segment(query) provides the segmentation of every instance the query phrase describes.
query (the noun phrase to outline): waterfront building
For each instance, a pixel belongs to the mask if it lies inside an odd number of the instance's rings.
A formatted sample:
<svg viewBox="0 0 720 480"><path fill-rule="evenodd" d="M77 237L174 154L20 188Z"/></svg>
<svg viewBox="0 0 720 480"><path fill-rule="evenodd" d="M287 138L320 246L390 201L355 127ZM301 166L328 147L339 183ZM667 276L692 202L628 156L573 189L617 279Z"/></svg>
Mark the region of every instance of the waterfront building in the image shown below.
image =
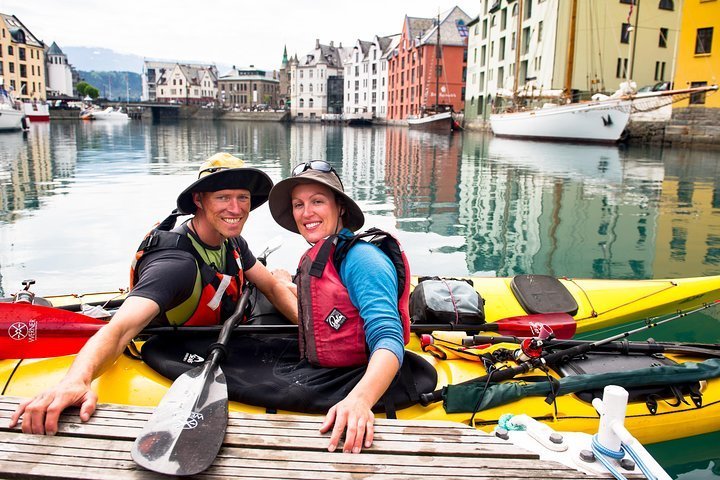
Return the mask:
<svg viewBox="0 0 720 480"><path fill-rule="evenodd" d="M466 122L485 116L483 106L492 103L498 109L516 94L542 100L557 99L562 93L568 68L572 65L571 89L575 100L586 99L596 92L611 93L618 89L621 83L629 79L642 86L670 80L673 68L673 51L677 42L680 13L671 0L640 4L635 0L588 2L573 0L548 0L541 2L530 0L481 0L480 15L470 23L468 44L469 52L465 118ZM568 58L572 1L577 1L573 58Z"/></svg>
<svg viewBox="0 0 720 480"><path fill-rule="evenodd" d="M269 72L255 68L253 64L247 68L237 68L233 66L231 70L218 79L218 92L217 97L219 105L224 108L247 109L258 109L274 108L278 107L279 87L278 72Z"/></svg>
<svg viewBox="0 0 720 480"><path fill-rule="evenodd" d="M398 45L394 50L389 61L388 120L405 120L408 116L421 114L423 110L436 104L451 106L454 111L462 111L464 107L466 62L467 58L467 33L466 24L472 19L457 6L437 18L427 18L405 17ZM435 51L440 29L440 59ZM439 82L436 82L437 71L441 72Z"/></svg>
<svg viewBox="0 0 720 480"><path fill-rule="evenodd" d="M214 101L217 95L217 82L218 74L217 69L214 65L196 64L183 64L172 62L145 61L143 66L142 83L142 100L151 102L197 104L206 104Z"/></svg>
<svg viewBox="0 0 720 480"><path fill-rule="evenodd" d="M16 16L0 13L0 78L6 89L11 91L17 100L46 100L45 56L44 52L45 46L42 41L36 38L30 31Z"/></svg>
<svg viewBox="0 0 720 480"><path fill-rule="evenodd" d="M343 48L341 43L337 48L331 40L330 45L322 45L317 39L315 48L306 55L295 62L290 62L291 96L291 115L294 120L320 120L323 114L342 114L343 108L343 62L352 49Z"/></svg>
<svg viewBox="0 0 720 480"><path fill-rule="evenodd" d="M54 96L65 95L70 97L74 96L73 70L71 66L68 62L67 57L57 44L54 41L46 52L46 68L47 90L49 95Z"/></svg>
<svg viewBox="0 0 720 480"><path fill-rule="evenodd" d="M715 1L707 2L683 2L682 23L680 30L680 40L678 48L676 73L674 80L675 88L685 88L717 84L720 73L720 2ZM699 94L683 102L679 102L673 106L679 109L687 107L697 106L720 109L720 93L707 94Z"/></svg>
<svg viewBox="0 0 720 480"><path fill-rule="evenodd" d="M344 66L345 70L344 79L345 83L344 114L349 115L363 113L371 113L374 118L385 119L387 115L388 65L389 57L398 44L400 35L385 36L383 37L377 36L371 41L358 40L347 57Z"/></svg>

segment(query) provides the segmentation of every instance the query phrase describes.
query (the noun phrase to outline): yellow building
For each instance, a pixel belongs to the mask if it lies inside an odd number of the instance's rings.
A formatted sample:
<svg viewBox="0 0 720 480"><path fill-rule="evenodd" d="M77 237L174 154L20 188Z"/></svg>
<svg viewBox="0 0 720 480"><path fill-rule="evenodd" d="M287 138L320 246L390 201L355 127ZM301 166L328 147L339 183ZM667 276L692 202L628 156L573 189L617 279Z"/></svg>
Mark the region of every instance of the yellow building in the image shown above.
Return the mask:
<svg viewBox="0 0 720 480"><path fill-rule="evenodd" d="M6 89L12 91L13 96L18 100L45 100L46 96L45 63L44 44L33 35L16 16L0 13L0 77Z"/></svg>
<svg viewBox="0 0 720 480"><path fill-rule="evenodd" d="M675 88L685 88L698 86L718 84L720 73L720 0L685 0L683 3L681 33L677 56L677 68L675 78ZM676 103L673 108L680 108L696 105L713 108L720 108L720 93L706 94L697 95L688 100Z"/></svg>

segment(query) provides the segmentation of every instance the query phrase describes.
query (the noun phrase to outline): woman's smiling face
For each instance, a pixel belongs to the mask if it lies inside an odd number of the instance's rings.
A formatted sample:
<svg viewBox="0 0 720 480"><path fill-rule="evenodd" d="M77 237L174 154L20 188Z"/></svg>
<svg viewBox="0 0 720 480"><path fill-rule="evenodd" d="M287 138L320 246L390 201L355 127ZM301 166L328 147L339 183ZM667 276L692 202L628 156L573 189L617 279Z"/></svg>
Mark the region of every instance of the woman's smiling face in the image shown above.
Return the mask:
<svg viewBox="0 0 720 480"><path fill-rule="evenodd" d="M318 183L305 183L295 187L291 194L291 205L294 219L299 232L309 243L314 244L330 235L337 233L343 228L341 217L341 207L336 200L334 193L331 189Z"/></svg>

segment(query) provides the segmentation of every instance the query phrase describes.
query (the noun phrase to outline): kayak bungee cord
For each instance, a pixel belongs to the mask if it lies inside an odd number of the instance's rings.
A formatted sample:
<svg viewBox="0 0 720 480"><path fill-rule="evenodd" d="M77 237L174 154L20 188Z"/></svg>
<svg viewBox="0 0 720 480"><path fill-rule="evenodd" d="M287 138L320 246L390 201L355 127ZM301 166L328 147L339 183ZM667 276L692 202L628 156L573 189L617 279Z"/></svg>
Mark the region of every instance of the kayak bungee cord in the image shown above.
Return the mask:
<svg viewBox="0 0 720 480"><path fill-rule="evenodd" d="M590 306L591 312L589 316L575 319L578 321L599 317L613 311L633 304L634 303L644 300L664 292L678 286L678 284L671 280L662 280L663 283L669 283L669 285L656 291L639 297L624 303L600 312L596 310L588 294L583 287L576 282L574 278L562 277L566 280L570 282L578 288L582 293Z"/></svg>

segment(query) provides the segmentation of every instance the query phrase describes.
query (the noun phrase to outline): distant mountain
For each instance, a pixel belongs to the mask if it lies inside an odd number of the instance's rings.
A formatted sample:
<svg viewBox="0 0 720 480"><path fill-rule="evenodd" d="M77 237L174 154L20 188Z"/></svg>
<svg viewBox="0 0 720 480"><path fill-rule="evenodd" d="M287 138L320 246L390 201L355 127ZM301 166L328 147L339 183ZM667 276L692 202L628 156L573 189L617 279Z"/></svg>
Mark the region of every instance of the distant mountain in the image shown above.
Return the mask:
<svg viewBox="0 0 720 480"><path fill-rule="evenodd" d="M140 73L124 71L86 71L78 70L81 79L95 87L100 91L100 97L110 100L124 101L128 99L131 101L140 101L142 90L142 82Z"/></svg>
<svg viewBox="0 0 720 480"><path fill-rule="evenodd" d="M138 55L118 53L112 50L106 48L92 47L61 47L63 51L67 56L69 62L75 69L85 71L106 71L135 72L141 75L145 58ZM213 62L189 60L146 58L149 60L183 63L208 64L212 64ZM227 64L216 64L221 75L228 71L231 67Z"/></svg>
<svg viewBox="0 0 720 480"><path fill-rule="evenodd" d="M68 61L75 69L85 71L125 71L138 73L142 73L144 58L138 55L117 53L112 50L104 48L84 47L61 47L63 51L68 57Z"/></svg>

